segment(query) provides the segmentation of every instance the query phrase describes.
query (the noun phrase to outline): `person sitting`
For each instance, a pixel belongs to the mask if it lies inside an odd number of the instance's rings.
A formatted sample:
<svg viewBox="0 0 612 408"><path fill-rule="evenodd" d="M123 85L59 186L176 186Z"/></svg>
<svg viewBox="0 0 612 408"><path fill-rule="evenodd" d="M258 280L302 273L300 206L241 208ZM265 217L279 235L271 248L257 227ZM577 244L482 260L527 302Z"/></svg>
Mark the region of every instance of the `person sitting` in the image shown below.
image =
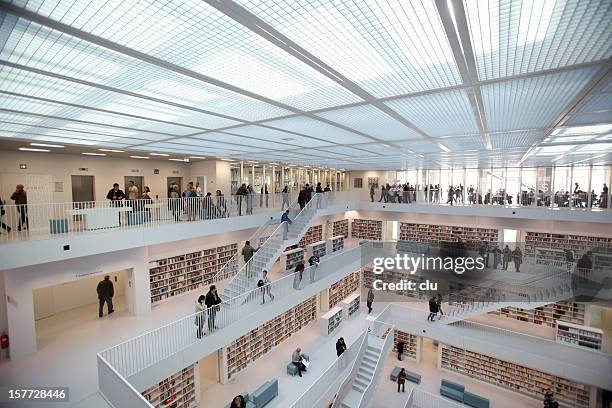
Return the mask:
<svg viewBox="0 0 612 408"><path fill-rule="evenodd" d="M298 369L298 374L301 378L302 376L302 371L307 371L307 369L303 361L307 360L305 355L301 352L301 348L299 346L292 354L292 362Z"/></svg>
<svg viewBox="0 0 612 408"><path fill-rule="evenodd" d="M243 396L242 395L238 395L234 397L230 406L230 408L246 408L246 402Z"/></svg>

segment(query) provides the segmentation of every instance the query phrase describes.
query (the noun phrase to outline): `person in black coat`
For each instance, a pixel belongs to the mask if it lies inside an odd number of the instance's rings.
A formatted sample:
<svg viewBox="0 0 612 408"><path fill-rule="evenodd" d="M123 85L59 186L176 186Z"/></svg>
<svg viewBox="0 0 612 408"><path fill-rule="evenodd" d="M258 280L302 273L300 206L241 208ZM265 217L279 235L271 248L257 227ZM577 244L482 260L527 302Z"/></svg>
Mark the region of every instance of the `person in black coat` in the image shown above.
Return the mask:
<svg viewBox="0 0 612 408"><path fill-rule="evenodd" d="M243 396L242 395L238 395L234 397L230 406L230 408L246 408L246 402Z"/></svg>
<svg viewBox="0 0 612 408"><path fill-rule="evenodd" d="M429 322L430 320L433 322L436 315L438 311L438 305L437 300L435 296L432 296L429 301L429 310L430 312L427 319Z"/></svg>
<svg viewBox="0 0 612 408"><path fill-rule="evenodd" d="M337 340L336 345L336 347L337 357L339 357L343 354L347 347L346 346L344 339L341 337Z"/></svg>
<svg viewBox="0 0 612 408"><path fill-rule="evenodd" d="M217 292L215 285L211 285L209 291L205 297L205 304L208 310L209 319L208 320L208 327L210 331L216 330L215 321L216 313L219 309L218 305L222 302Z"/></svg>
<svg viewBox="0 0 612 408"><path fill-rule="evenodd" d="M106 302L109 314L113 314L114 310L112 301L112 297L114 296L114 287L109 275L105 275L103 280L98 283L96 291L97 291L99 302L99 317L103 317L103 307Z"/></svg>
<svg viewBox="0 0 612 408"><path fill-rule="evenodd" d="M397 357L399 361L401 361L403 360L404 346L404 342L398 342L396 346L397 352Z"/></svg>

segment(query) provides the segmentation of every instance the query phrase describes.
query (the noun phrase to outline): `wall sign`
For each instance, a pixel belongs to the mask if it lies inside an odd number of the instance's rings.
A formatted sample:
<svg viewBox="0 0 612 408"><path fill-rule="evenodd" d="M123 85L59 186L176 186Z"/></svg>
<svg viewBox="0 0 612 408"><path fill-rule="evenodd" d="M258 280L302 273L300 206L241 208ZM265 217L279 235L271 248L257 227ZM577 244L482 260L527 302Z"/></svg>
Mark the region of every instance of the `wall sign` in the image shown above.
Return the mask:
<svg viewBox="0 0 612 408"><path fill-rule="evenodd" d="M22 169L27 169L27 164L23 163L21 163L20 165L19 163L19 168Z"/></svg>
<svg viewBox="0 0 612 408"><path fill-rule="evenodd" d="M64 183L62 182L54 182L54 192L63 192L64 190Z"/></svg>
<svg viewBox="0 0 612 408"><path fill-rule="evenodd" d="M79 171L88 171L88 168L78 168Z"/></svg>
<svg viewBox="0 0 612 408"><path fill-rule="evenodd" d="M158 169L154 169L154 174L160 174L160 170Z"/></svg>
<svg viewBox="0 0 612 408"><path fill-rule="evenodd" d="M177 170L174 170L173 169L172 174L178 174L181 173Z"/></svg>
<svg viewBox="0 0 612 408"><path fill-rule="evenodd" d="M139 169L131 169L131 172L134 173L139 173Z"/></svg>

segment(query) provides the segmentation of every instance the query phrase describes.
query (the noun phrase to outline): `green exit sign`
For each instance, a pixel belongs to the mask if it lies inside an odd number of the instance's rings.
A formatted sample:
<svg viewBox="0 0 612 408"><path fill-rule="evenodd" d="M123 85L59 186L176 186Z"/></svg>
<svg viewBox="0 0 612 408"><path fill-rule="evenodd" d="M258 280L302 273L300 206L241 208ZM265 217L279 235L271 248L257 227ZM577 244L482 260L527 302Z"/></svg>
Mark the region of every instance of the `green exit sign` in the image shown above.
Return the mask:
<svg viewBox="0 0 612 408"><path fill-rule="evenodd" d="M19 164L19 168L22 169L27 169L27 164L21 163L23 164Z"/></svg>

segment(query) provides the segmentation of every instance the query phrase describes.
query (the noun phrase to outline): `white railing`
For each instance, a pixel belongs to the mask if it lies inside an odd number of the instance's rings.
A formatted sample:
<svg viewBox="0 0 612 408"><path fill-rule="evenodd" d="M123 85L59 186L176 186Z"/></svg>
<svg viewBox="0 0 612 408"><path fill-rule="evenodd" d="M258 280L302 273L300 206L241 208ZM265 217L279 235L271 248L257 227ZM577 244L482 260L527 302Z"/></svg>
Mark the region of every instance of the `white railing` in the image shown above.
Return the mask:
<svg viewBox="0 0 612 408"><path fill-rule="evenodd" d="M361 334L330 367L325 370L319 377L291 406L291 408L327 408L330 402L337 393L340 386L344 381L347 376L347 371L350 373L349 367L357 361L358 357L367 347L367 330L364 330Z"/></svg>
<svg viewBox="0 0 612 408"><path fill-rule="evenodd" d="M365 338L359 349L357 354L353 360L350 372L345 376L332 403L332 408L339 408L342 406L342 402L349 392L350 392L352 384L356 377L360 367L363 358L367 350L368 343L369 337L369 333Z"/></svg>
<svg viewBox="0 0 612 408"><path fill-rule="evenodd" d="M97 357L98 375L100 391L112 406L117 407L144 408L149 408L154 407L101 356L98 353Z"/></svg>
<svg viewBox="0 0 612 408"><path fill-rule="evenodd" d="M370 381L363 393L357 406L358 407L368 407L371 402L383 371L385 362L394 345L394 326L384 322L375 322L373 332L369 336L373 336L377 339L383 339L383 346Z"/></svg>
<svg viewBox="0 0 612 408"><path fill-rule="evenodd" d="M414 387L411 392L404 408L465 408L466 406L441 397L441 396L430 393L420 388Z"/></svg>
<svg viewBox="0 0 612 408"><path fill-rule="evenodd" d="M206 335L223 329L261 311L263 295L269 290L274 296L274 303L295 294L297 289L302 289L311 284L311 268L306 268L302 278L298 280L298 274L290 274L263 287L254 289L228 300L202 313L194 313L100 352L101 356L107 361L124 377L129 377L197 343L206 341ZM317 281L336 272L361 257L361 245L326 256L319 266L315 269L313 281ZM204 336L198 338L199 322ZM270 303L269 299L266 304Z"/></svg>

